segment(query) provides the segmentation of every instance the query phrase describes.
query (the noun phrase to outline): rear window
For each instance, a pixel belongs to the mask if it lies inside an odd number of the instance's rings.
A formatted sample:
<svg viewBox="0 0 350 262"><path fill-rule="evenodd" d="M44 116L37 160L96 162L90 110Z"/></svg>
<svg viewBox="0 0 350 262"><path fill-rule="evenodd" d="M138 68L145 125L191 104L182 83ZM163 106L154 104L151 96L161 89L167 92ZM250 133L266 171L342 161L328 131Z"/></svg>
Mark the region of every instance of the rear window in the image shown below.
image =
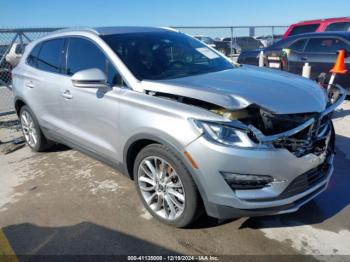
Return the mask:
<svg viewBox="0 0 350 262"><path fill-rule="evenodd" d="M42 43L42 47L39 54L37 61L37 68L46 71L57 73L61 72L60 71L62 53L64 46L65 39L55 39L54 40L50 40Z"/></svg>
<svg viewBox="0 0 350 262"><path fill-rule="evenodd" d="M241 38L238 38L233 41L239 45L247 44L246 43L246 41L245 40Z"/></svg>
<svg viewBox="0 0 350 262"><path fill-rule="evenodd" d="M350 26L350 22L337 22L339 23L334 23L330 24L326 27L325 31L348 31Z"/></svg>
<svg viewBox="0 0 350 262"><path fill-rule="evenodd" d="M291 31L289 34L289 36L300 34L312 32L314 32L316 31L320 24L308 24L310 25L305 25L295 26Z"/></svg>
<svg viewBox="0 0 350 262"><path fill-rule="evenodd" d="M343 41L339 39L335 38L313 38L315 39L310 39L305 49L305 52L326 53L335 53L340 50L343 49L347 51L349 50L349 46Z"/></svg>
<svg viewBox="0 0 350 262"><path fill-rule="evenodd" d="M254 43L252 44L260 43L260 41L253 38L246 38L246 42L249 43Z"/></svg>

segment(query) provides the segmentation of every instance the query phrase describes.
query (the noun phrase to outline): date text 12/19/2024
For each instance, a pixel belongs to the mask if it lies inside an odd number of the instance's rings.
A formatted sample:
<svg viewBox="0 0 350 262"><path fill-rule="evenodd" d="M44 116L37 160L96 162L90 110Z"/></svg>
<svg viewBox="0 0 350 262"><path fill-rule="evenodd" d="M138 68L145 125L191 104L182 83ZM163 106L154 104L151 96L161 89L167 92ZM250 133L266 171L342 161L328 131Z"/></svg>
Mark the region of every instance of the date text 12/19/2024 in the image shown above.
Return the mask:
<svg viewBox="0 0 350 262"><path fill-rule="evenodd" d="M165 256L160 255L156 255L154 256L128 256L127 259L129 261L219 261L219 258L216 256L209 256L205 255L191 256L171 255Z"/></svg>

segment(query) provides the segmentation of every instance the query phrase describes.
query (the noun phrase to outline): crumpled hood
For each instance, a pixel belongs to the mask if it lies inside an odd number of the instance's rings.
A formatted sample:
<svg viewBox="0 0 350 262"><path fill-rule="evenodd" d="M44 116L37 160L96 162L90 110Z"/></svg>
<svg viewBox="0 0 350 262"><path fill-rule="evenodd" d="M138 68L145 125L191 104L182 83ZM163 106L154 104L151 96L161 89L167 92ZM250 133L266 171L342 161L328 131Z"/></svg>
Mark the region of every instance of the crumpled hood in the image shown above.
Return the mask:
<svg viewBox="0 0 350 262"><path fill-rule="evenodd" d="M244 66L232 69L218 72L168 80L159 80L155 81L147 80L142 81L142 89L194 98L218 105L228 109L234 110L244 108L252 104L256 104L277 114L305 113L312 112L321 112L325 110L327 101L324 91L313 81L288 73L272 69L259 68L252 66Z"/></svg>

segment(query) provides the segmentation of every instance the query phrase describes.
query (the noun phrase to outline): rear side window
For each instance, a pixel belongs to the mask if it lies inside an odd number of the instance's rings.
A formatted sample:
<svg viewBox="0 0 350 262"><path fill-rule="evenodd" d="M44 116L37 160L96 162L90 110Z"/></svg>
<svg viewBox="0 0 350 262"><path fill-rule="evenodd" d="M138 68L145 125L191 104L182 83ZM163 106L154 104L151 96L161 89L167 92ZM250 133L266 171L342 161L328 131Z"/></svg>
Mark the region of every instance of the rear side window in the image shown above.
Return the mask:
<svg viewBox="0 0 350 262"><path fill-rule="evenodd" d="M108 79L108 83L112 85L121 85L121 78L119 74L114 67L108 60L104 53L92 42L81 38L71 38L69 42L68 49L67 67L66 72L68 75L72 75L79 71L88 69L97 68L103 71L106 75Z"/></svg>
<svg viewBox="0 0 350 262"><path fill-rule="evenodd" d="M37 45L32 49L32 50L30 54L28 55L27 62L30 66L37 67L37 60L39 52L41 48L41 43Z"/></svg>
<svg viewBox="0 0 350 262"><path fill-rule="evenodd" d="M39 55L37 61L37 68L42 70L57 73L61 72L60 71L62 54L65 40L63 39L56 39L52 40L46 41L42 43L42 47L39 53Z"/></svg>
<svg viewBox="0 0 350 262"><path fill-rule="evenodd" d="M312 32L314 32L316 31L320 24L308 24L310 25L305 25L295 26L291 31L289 34L289 36L300 34Z"/></svg>
<svg viewBox="0 0 350 262"><path fill-rule="evenodd" d="M326 53L336 53L338 50L343 49L347 51L349 51L349 46L343 41L339 39L335 38L313 38L315 39L310 39L305 49L305 52Z"/></svg>
<svg viewBox="0 0 350 262"><path fill-rule="evenodd" d="M291 50L300 52L303 51L304 48L307 40L305 39L301 39L293 43L289 46L289 50L290 48Z"/></svg>
<svg viewBox="0 0 350 262"><path fill-rule="evenodd" d="M348 31L350 26L350 22L337 22L339 23L334 23L330 24L326 27L325 31Z"/></svg>

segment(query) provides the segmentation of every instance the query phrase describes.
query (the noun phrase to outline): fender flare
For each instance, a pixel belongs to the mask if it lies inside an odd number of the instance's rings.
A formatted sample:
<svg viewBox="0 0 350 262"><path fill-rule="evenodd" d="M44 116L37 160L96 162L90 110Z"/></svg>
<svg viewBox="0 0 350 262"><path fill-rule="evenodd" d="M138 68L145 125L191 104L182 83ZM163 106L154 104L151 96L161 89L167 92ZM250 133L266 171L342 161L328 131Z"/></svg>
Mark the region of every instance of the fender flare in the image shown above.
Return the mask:
<svg viewBox="0 0 350 262"><path fill-rule="evenodd" d="M169 147L179 154L180 155L182 155L182 147L179 142L178 142L165 133L161 132L161 136L167 138L165 139L160 137L152 134L146 133L138 133L130 137L124 145L123 150L123 163L127 164L129 150L132 144L133 144L138 141L143 140L151 140L156 142L157 143L165 145Z"/></svg>
<svg viewBox="0 0 350 262"><path fill-rule="evenodd" d="M180 143L173 139L167 134L161 132L162 137L166 137L166 139L160 137L152 134L146 133L139 133L134 135L129 138L125 144L123 151L123 162L126 169L127 175L132 179L133 174L129 174L129 171L127 166L128 154L130 146L134 143L140 140L151 140L157 143L168 146L170 148L175 151L180 159L184 164L187 170L191 176L197 187L205 206L208 199L205 192L204 187L200 180L198 172L195 171L188 160L184 155L185 150L180 144Z"/></svg>
<svg viewBox="0 0 350 262"><path fill-rule="evenodd" d="M18 116L19 111L17 111L16 105L18 101L20 101L26 105L30 108L30 107L26 101L26 100L19 96L15 96L13 101L13 105L16 113Z"/></svg>

